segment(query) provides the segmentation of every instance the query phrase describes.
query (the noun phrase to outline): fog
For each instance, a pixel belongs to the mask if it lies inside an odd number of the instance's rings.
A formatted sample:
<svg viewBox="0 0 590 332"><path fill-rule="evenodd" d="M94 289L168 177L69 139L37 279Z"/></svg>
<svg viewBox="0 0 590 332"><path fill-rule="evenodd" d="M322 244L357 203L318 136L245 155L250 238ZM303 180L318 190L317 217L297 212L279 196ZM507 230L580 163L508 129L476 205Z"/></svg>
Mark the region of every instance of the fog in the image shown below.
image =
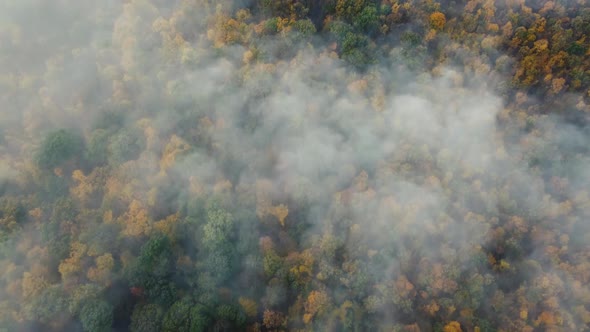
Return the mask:
<svg viewBox="0 0 590 332"><path fill-rule="evenodd" d="M173 300L189 295L206 307L246 298L260 301L248 324L259 321L266 309L289 317L281 328L264 325L267 330L315 329L344 330L334 319L351 308L353 330L391 330L415 324L425 332L458 320L467 331L487 320L493 329L521 330L526 324L550 329L546 314L531 303L542 302L562 330L584 330L589 323L573 313L586 309L589 291L583 271L587 258L589 162L587 116L574 123L529 94L510 99L517 90L501 93L506 71L477 71L465 64L474 59L493 69L490 58L470 51L457 52L455 59L431 68L417 68L402 56L407 46L400 42L360 70L336 55L330 35L325 32L305 39L298 32L259 36L246 28L257 21L236 10L253 4L198 1L27 1L0 2L0 126L2 137L0 174L4 196L21 199L27 220L16 224L3 218L0 290L0 325L25 331L89 329L81 322L86 300L77 285L95 286L114 310L112 330L151 330L129 315L135 308L157 303L162 318L173 303L149 292L150 283L130 269L168 276ZM42 171L36 162L48 134L64 128L82 138L84 148L66 157L71 160ZM160 232L172 239L171 260L142 267L141 247ZM56 254L44 237L53 223L66 251ZM242 330L223 319L208 324L206 330ZM76 213L58 214L61 196L70 197ZM90 230L113 227L112 237L94 241ZM580 95L570 94L568 107L588 110ZM529 321L512 322L506 317L523 317L522 308L531 308ZM325 293L326 299L315 310L310 297ZM51 290L63 295L57 304L50 304ZM60 193L50 183L54 177L65 184ZM113 263L99 263L98 257L109 254ZM526 110L527 104L538 108L535 115ZM414 21L399 28L414 30ZM63 309L53 314L44 305ZM236 16L232 24L223 21Z"/></svg>

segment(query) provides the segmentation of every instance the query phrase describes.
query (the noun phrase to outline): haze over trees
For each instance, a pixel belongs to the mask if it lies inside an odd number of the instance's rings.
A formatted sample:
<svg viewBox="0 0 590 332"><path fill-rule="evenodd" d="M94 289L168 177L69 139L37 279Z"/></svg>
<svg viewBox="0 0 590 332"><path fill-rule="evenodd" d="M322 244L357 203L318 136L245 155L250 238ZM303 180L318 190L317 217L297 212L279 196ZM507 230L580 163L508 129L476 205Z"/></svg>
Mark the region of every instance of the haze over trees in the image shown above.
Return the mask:
<svg viewBox="0 0 590 332"><path fill-rule="evenodd" d="M214 1L202 0L57 1L11 0L0 2L0 331L571 331L590 331L590 7L587 1L289 0Z"/></svg>

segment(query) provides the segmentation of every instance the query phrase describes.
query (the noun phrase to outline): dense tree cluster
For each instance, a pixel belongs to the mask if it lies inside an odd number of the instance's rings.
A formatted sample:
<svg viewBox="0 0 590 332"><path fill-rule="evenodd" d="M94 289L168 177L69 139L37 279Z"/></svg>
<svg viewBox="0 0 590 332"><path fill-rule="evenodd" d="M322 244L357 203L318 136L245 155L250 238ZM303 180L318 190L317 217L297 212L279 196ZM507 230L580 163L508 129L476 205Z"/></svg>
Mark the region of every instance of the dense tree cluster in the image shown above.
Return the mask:
<svg viewBox="0 0 590 332"><path fill-rule="evenodd" d="M278 1L141 0L96 2L22 0L0 4L0 33L0 331L586 331L590 329L590 147L590 12L585 1L282 0Z"/></svg>

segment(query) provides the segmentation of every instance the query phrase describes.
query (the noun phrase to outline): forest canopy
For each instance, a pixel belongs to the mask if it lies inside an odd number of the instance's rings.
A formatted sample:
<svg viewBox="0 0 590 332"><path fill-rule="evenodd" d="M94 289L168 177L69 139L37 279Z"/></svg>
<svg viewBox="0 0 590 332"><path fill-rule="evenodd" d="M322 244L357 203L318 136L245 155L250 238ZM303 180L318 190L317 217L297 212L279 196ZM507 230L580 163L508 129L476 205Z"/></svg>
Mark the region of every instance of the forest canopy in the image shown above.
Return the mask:
<svg viewBox="0 0 590 332"><path fill-rule="evenodd" d="M77 1L9 0L0 2L0 331L261 331L482 331L590 331L590 5L587 0L471 0L467 1L399 0L175 0Z"/></svg>

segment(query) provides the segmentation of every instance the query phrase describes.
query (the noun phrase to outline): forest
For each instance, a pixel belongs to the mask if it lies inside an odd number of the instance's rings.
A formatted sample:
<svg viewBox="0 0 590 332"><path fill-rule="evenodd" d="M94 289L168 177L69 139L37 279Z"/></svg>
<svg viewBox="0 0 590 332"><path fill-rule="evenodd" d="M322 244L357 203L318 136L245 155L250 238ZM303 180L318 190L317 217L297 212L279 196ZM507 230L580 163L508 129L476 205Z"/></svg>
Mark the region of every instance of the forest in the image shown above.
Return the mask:
<svg viewBox="0 0 590 332"><path fill-rule="evenodd" d="M586 0L128 0L83 1L5 0L0 1L0 332L298 331L477 332L590 331L590 2Z"/></svg>

